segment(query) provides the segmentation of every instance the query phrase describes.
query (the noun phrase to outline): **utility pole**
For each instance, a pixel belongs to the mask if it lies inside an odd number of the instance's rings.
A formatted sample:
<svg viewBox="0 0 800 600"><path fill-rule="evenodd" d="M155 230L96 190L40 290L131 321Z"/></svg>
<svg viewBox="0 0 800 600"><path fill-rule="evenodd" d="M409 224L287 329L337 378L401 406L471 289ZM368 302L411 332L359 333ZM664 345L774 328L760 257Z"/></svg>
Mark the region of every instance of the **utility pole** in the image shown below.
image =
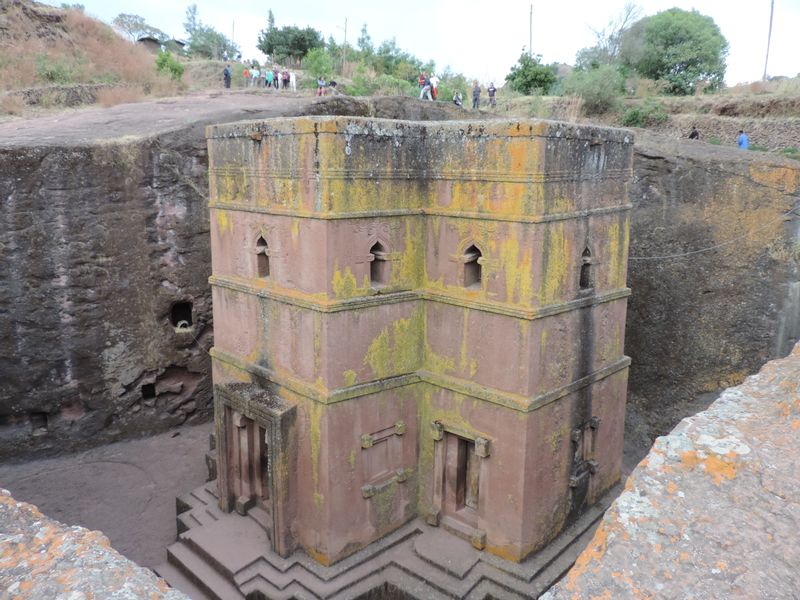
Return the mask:
<svg viewBox="0 0 800 600"><path fill-rule="evenodd" d="M344 69L346 60L347 30L347 18L345 18L344 29L344 39L342 51L342 75L344 75Z"/></svg>
<svg viewBox="0 0 800 600"><path fill-rule="evenodd" d="M773 22L774 4L774 0L771 0L771 8L770 13L769 28L767 48L766 55L764 71L763 76L763 80L766 81L767 79L767 70L771 40L771 35Z"/></svg>
<svg viewBox="0 0 800 600"><path fill-rule="evenodd" d="M533 7L532 2L530 6L529 29L529 57L532 58L532 23Z"/></svg>

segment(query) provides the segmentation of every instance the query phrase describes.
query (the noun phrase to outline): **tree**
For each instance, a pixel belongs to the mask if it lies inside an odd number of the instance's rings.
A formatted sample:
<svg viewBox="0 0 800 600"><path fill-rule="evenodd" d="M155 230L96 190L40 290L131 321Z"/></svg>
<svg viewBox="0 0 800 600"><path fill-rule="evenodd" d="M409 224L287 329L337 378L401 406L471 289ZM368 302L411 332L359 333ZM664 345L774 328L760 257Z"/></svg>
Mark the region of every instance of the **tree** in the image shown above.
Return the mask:
<svg viewBox="0 0 800 600"><path fill-rule="evenodd" d="M302 29L295 26L285 26L280 29L275 28L273 24L271 28L263 29L259 35L257 47L265 54L275 59L288 58L299 64L312 48L324 48L325 43L321 33L310 27Z"/></svg>
<svg viewBox="0 0 800 600"><path fill-rule="evenodd" d="M694 10L688 11L674 8L640 20L623 34L620 47L620 58L623 65L629 66L645 77L666 82L668 93L679 95L692 94L699 83L709 90L718 89L723 83L726 66L725 61L728 50L728 43L711 17L705 16Z"/></svg>
<svg viewBox="0 0 800 600"><path fill-rule="evenodd" d="M130 37L134 42L143 36L151 36L160 41L164 41L169 38L164 32L146 23L144 19L138 15L121 13L113 19L112 24L116 29Z"/></svg>
<svg viewBox="0 0 800 600"><path fill-rule="evenodd" d="M374 52L374 48L372 40L367 30L367 26L365 22L362 27L360 34L357 40L357 46L360 51L364 57L370 57Z"/></svg>
<svg viewBox="0 0 800 600"><path fill-rule="evenodd" d="M218 60L222 58L226 52L230 56L234 56L238 51L238 46L221 33L201 22L198 16L196 5L190 5L187 9L184 28L188 36L188 54Z"/></svg>
<svg viewBox="0 0 800 600"><path fill-rule="evenodd" d="M512 89L526 95L537 93L546 94L557 79L556 69L552 66L545 65L541 64L541 55L530 56L527 52L523 52L520 57L518 63L511 68L511 72L506 76L506 80Z"/></svg>
<svg viewBox="0 0 800 600"><path fill-rule="evenodd" d="M315 78L323 77L329 79L333 72L333 60L330 54L321 48L313 48L307 54L303 62L304 70Z"/></svg>
<svg viewBox="0 0 800 600"><path fill-rule="evenodd" d="M605 28L599 30L591 29L595 36L596 42L594 46L579 50L576 57L576 69L586 69L597 68L601 65L608 64L614 64L618 61L622 37L640 15L641 9L630 1L624 7L618 17L609 21Z"/></svg>

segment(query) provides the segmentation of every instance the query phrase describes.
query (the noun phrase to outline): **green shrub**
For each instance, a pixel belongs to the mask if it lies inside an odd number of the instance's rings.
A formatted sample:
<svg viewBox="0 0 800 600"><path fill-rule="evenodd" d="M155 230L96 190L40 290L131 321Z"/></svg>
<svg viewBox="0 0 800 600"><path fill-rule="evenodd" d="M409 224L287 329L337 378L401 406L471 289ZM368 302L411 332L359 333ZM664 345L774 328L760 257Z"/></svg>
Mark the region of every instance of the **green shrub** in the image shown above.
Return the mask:
<svg viewBox="0 0 800 600"><path fill-rule="evenodd" d="M658 102L647 101L641 105L632 107L626 110L622 117L621 121L623 126L634 127L645 127L657 125L668 121L668 116L662 104Z"/></svg>
<svg viewBox="0 0 800 600"><path fill-rule="evenodd" d="M327 80L331 78L333 71L333 61L330 55L322 48L312 48L303 60L303 67L306 73L316 78L323 77Z"/></svg>
<svg viewBox="0 0 800 600"><path fill-rule="evenodd" d="M716 145L721 145L722 143L719 137L711 137L707 140L709 144Z"/></svg>
<svg viewBox="0 0 800 600"><path fill-rule="evenodd" d="M184 72L184 65L175 58L171 53L160 50L156 58L156 64L157 70L161 73L168 74L173 80L178 81L181 79Z"/></svg>
<svg viewBox="0 0 800 600"><path fill-rule="evenodd" d="M796 160L800 160L800 150L795 147L787 147L782 150L782 152L786 157L791 158Z"/></svg>
<svg viewBox="0 0 800 600"><path fill-rule="evenodd" d="M582 97L585 112L589 115L602 114L616 108L624 91L624 79L617 69L611 65L602 65L595 69L585 70L575 70L563 81L564 94Z"/></svg>
<svg viewBox="0 0 800 600"><path fill-rule="evenodd" d="M36 57L36 69L38 78L48 83L63 84L74 83L76 76L74 68L68 63L63 61L51 60L45 55L40 55Z"/></svg>
<svg viewBox="0 0 800 600"><path fill-rule="evenodd" d="M763 152L767 152L769 149L767 147L759 145L751 144L749 146L749 150Z"/></svg>

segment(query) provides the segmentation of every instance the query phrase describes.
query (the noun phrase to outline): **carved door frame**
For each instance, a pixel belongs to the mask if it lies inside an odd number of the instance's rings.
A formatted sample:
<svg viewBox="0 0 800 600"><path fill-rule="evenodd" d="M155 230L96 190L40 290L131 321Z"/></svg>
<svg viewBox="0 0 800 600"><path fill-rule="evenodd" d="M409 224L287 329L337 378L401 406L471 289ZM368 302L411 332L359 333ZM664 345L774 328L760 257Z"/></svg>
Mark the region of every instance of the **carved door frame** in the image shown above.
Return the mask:
<svg viewBox="0 0 800 600"><path fill-rule="evenodd" d="M292 432L296 408L283 402L279 398L255 384L214 385L214 407L218 454L218 485L220 510L231 512L236 506L234 485L230 478L232 470L230 451L231 447L227 435L234 425L229 421L233 412L253 421L256 427L262 427L270 442L267 447L268 490L272 516L272 548L279 556L288 557L296 546L289 530L293 514L293 505L291 501L295 489L294 474L296 470L292 465L296 455L292 450L293 439ZM275 468L278 464L289 468Z"/></svg>

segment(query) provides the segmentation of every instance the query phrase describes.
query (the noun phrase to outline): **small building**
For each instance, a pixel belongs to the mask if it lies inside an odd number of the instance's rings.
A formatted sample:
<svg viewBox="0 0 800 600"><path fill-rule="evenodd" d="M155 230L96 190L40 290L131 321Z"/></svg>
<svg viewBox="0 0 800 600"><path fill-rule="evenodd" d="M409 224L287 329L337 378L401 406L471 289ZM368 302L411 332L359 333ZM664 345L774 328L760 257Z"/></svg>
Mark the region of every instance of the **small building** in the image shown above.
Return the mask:
<svg viewBox="0 0 800 600"><path fill-rule="evenodd" d="M150 36L142 36L137 39L137 44L143 47L153 54L158 54L162 47L162 42L158 39L154 37Z"/></svg>

